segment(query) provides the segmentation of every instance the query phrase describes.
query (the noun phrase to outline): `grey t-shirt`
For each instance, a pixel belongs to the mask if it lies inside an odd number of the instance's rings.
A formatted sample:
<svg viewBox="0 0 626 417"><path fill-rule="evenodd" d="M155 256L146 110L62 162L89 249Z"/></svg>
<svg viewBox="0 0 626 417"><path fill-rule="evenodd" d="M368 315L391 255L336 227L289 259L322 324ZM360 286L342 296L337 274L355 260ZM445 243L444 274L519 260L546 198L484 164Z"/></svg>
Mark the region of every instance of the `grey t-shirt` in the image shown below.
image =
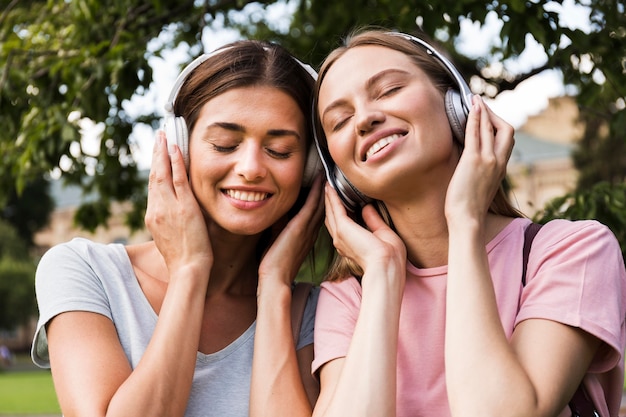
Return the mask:
<svg viewBox="0 0 626 417"><path fill-rule="evenodd" d="M87 311L101 314L111 319L117 330L120 342L133 369L137 366L153 334L157 321L157 316L140 288L124 246L120 244L98 244L82 238L77 238L69 242L53 247L42 258L38 266L36 276L36 294L40 313L31 353L33 362L41 367L49 367L49 362L45 326L48 321L60 313L70 311ZM248 416L250 383L255 327L254 322L240 337L220 351L210 354L197 353L196 365L191 392L185 416L221 417ZM297 349L312 344L315 313L319 288L314 288L309 295L303 318Z"/></svg>

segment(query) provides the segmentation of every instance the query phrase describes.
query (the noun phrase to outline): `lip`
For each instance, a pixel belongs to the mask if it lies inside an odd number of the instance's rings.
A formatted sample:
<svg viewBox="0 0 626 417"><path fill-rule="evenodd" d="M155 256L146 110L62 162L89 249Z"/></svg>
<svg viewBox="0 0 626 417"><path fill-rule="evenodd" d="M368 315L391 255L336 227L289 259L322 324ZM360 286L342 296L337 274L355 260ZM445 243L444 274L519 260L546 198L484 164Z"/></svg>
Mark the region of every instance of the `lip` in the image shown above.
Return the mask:
<svg viewBox="0 0 626 417"><path fill-rule="evenodd" d="M359 156L361 161L364 162L368 159L367 153L375 144L381 140L395 135L400 136L396 140L406 135L407 131L399 129L386 129L375 133L362 142L359 151Z"/></svg>

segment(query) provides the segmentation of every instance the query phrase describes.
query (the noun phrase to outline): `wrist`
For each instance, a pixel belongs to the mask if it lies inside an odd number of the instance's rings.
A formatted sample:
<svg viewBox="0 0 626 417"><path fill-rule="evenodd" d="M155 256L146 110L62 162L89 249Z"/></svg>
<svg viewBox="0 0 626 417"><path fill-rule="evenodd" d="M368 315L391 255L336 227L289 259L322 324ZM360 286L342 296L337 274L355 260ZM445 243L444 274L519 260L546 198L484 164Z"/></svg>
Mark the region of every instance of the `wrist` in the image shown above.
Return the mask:
<svg viewBox="0 0 626 417"><path fill-rule="evenodd" d="M480 235L484 230L484 218L474 218L463 216L452 216L447 218L448 233L450 237L465 236L467 237Z"/></svg>
<svg viewBox="0 0 626 417"><path fill-rule="evenodd" d="M169 276L169 284L181 284L192 287L206 287L208 284L211 268L210 263L190 263L168 268Z"/></svg>
<svg viewBox="0 0 626 417"><path fill-rule="evenodd" d="M257 289L257 302L260 304L266 301L270 303L276 303L280 300L285 300L288 304L291 299L291 284L282 280L272 279L263 279L259 278Z"/></svg>

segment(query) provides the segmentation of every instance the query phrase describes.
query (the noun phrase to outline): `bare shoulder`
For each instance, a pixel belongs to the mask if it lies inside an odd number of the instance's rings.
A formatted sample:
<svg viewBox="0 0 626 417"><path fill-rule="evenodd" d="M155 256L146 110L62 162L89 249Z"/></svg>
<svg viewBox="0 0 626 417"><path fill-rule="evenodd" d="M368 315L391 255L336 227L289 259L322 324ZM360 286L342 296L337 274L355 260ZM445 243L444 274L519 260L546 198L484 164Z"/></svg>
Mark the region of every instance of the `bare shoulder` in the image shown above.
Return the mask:
<svg viewBox="0 0 626 417"><path fill-rule="evenodd" d="M168 271L162 256L153 241L127 246L126 250L131 264L137 280L145 296L151 305L154 311L158 314L166 291L169 278Z"/></svg>
<svg viewBox="0 0 626 417"><path fill-rule="evenodd" d="M131 264L138 277L141 275L148 275L160 280L167 281L163 276L163 272L167 270L162 256L153 241L143 243L125 246L125 248Z"/></svg>

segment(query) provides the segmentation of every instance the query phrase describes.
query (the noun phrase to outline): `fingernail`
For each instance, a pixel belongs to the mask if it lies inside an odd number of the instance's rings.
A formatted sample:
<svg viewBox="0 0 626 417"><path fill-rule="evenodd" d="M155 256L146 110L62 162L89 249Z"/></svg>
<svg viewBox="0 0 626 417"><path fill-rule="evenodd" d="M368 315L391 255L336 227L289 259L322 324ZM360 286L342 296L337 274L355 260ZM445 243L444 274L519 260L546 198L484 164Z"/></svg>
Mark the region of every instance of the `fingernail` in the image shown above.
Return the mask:
<svg viewBox="0 0 626 417"><path fill-rule="evenodd" d="M480 96L476 95L474 95L473 102L473 106L472 106L474 111L479 111L480 109L480 104L482 100L482 99Z"/></svg>
<svg viewBox="0 0 626 417"><path fill-rule="evenodd" d="M156 137L155 135L154 149L156 150L158 148L162 141L162 136L160 132L157 132Z"/></svg>
<svg viewBox="0 0 626 417"><path fill-rule="evenodd" d="M177 145L173 144L169 144L168 147L168 153L169 155L173 155L176 151L176 149Z"/></svg>

